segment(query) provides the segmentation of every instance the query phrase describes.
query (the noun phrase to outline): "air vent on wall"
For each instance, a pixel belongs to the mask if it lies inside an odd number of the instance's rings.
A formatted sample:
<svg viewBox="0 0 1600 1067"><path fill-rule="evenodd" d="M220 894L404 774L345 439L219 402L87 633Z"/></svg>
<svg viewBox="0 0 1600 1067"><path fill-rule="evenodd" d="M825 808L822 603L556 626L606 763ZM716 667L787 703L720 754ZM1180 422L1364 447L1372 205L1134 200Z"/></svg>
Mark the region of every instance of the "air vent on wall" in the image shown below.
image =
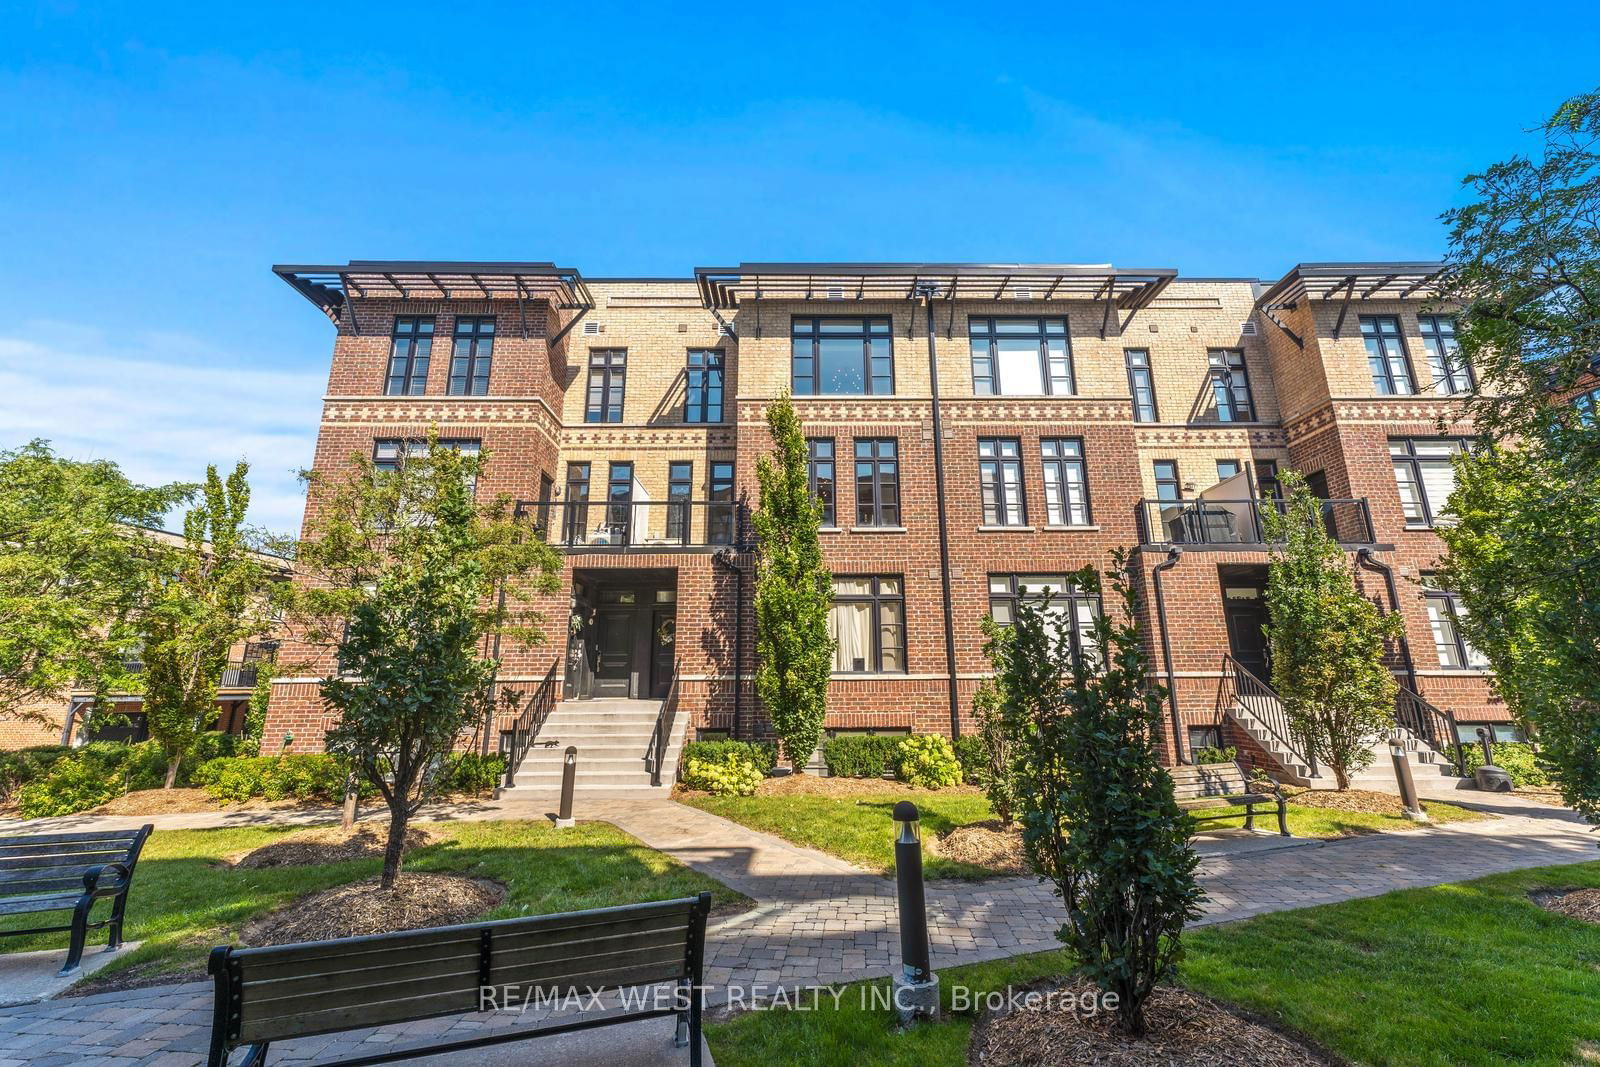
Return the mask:
<svg viewBox="0 0 1600 1067"><path fill-rule="evenodd" d="M1029 300L1033 299L1033 290L1029 287L1016 287L1013 291L1014 298L1018 300Z"/></svg>
<svg viewBox="0 0 1600 1067"><path fill-rule="evenodd" d="M600 333L600 323L593 321L584 322L583 329L584 335L596 335Z"/></svg>
<svg viewBox="0 0 1600 1067"><path fill-rule="evenodd" d="M827 300L844 300L844 289L839 287L831 287L827 289Z"/></svg>
<svg viewBox="0 0 1600 1067"><path fill-rule="evenodd" d="M717 330L718 336L729 337L734 336L734 332L731 326L726 323L719 323Z"/></svg>
<svg viewBox="0 0 1600 1067"><path fill-rule="evenodd" d="M1256 322L1252 321L1246 321L1241 323L1240 330L1242 336L1257 336Z"/></svg>

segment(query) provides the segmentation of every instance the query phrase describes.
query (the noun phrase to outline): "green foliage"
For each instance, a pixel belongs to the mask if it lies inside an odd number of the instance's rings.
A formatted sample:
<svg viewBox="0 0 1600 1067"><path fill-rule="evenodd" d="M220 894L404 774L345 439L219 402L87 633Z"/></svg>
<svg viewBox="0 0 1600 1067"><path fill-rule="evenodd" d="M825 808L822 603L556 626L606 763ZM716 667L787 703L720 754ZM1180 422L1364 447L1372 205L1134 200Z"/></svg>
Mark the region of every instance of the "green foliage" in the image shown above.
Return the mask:
<svg viewBox="0 0 1600 1067"><path fill-rule="evenodd" d="M840 777L880 778L893 766L898 745L904 735L843 734L826 741L823 746L823 757L830 774Z"/></svg>
<svg viewBox="0 0 1600 1067"><path fill-rule="evenodd" d="M775 768L777 761L777 749L773 743L730 740L705 740L685 743L682 753L683 759L696 758L714 761L722 760L730 752L752 761L765 775Z"/></svg>
<svg viewBox="0 0 1600 1067"><path fill-rule="evenodd" d="M1171 778L1158 762L1156 747L1164 690L1151 684L1135 595L1125 575L1126 553L1119 551L1110 579L1122 620L1107 612L1094 622L1094 656L1074 657L1070 635L1046 604L1019 603L1001 678L1006 730L1016 749L1013 763L1026 859L1036 874L1053 882L1069 916L1056 935L1071 949L1083 970L1104 992L1118 994L1117 1021L1125 1033L1144 1034L1144 1004L1158 982L1172 973L1180 956L1184 923L1199 917L1203 893L1194 876L1199 859L1189 844L1193 824L1177 806ZM1088 595L1100 594L1102 577L1091 567L1073 574L1073 584Z"/></svg>
<svg viewBox="0 0 1600 1067"><path fill-rule="evenodd" d="M1004 689L1012 631L1010 627L997 625L987 614L980 624L985 637L984 652L995 672L994 676L981 682L974 695L974 708L984 755L984 764L980 780L990 804L1004 827L1014 825L1016 808L1016 785L1013 758L1014 748L1007 725L1006 712L1009 699Z"/></svg>
<svg viewBox="0 0 1600 1067"><path fill-rule="evenodd" d="M448 759L444 787L446 791L480 795L492 792L499 784L505 773L505 758L499 754L484 755L473 752L453 753Z"/></svg>
<svg viewBox="0 0 1600 1067"><path fill-rule="evenodd" d="M1495 742L1492 747L1496 766L1506 771L1515 786L1519 788L1549 786L1553 782L1541 753L1535 751L1532 745L1520 742ZM1459 746L1469 776L1484 764L1482 746L1476 742L1462 742Z"/></svg>
<svg viewBox="0 0 1600 1067"><path fill-rule="evenodd" d="M759 505L753 517L757 543L755 597L757 669L755 685L780 740L783 755L800 774L822 736L835 644L827 626L832 600L832 575L823 561L818 533L822 511L808 488L806 443L790 397L786 394L768 405L767 420L775 451L758 459Z"/></svg>
<svg viewBox="0 0 1600 1067"><path fill-rule="evenodd" d="M982 736L975 734L963 734L954 741L952 747L960 768L962 783L970 785L983 785L987 771L988 756Z"/></svg>
<svg viewBox="0 0 1600 1067"><path fill-rule="evenodd" d="M271 626L270 598L276 573L258 558L245 520L250 498L247 464L240 462L224 483L214 466L208 467L200 504L185 516L183 547L160 552L150 577L151 589L142 627L146 717L152 737L160 743L169 758L165 786L175 785L179 766L215 716L217 689L233 645L266 632Z"/></svg>
<svg viewBox="0 0 1600 1067"><path fill-rule="evenodd" d="M1580 457L1591 469L1600 459L1600 425L1583 425L1570 406L1550 403L1549 390L1569 390L1586 375L1600 343L1600 233L1593 221L1600 210L1600 92L1589 92L1566 101L1542 127L1542 151L1501 162L1466 178L1464 184L1478 199L1444 215L1451 228L1442 296L1446 304L1460 304L1456 333L1461 354L1476 371L1479 386L1470 403L1477 427L1497 439L1559 440L1566 454Z"/></svg>
<svg viewBox="0 0 1600 1067"><path fill-rule="evenodd" d="M45 441L36 440L18 449L0 452L0 612L0 718L43 720L31 707L64 700L69 687L80 686L99 694L139 687L124 662L137 647L137 622L148 592L146 573L153 542L138 529L158 526L166 512L187 498L193 487L178 485L149 488L131 483L112 462L80 463L55 456Z"/></svg>
<svg viewBox="0 0 1600 1067"><path fill-rule="evenodd" d="M1201 746L1193 751L1192 756L1194 763L1198 765L1233 763L1237 761L1238 755L1237 749L1232 746L1217 747L1211 746Z"/></svg>
<svg viewBox="0 0 1600 1067"><path fill-rule="evenodd" d="M958 785L961 780L961 768L949 741L942 736L934 734L914 735L901 739L896 746L894 759L896 777L901 781L920 788L935 789Z"/></svg>
<svg viewBox="0 0 1600 1067"><path fill-rule="evenodd" d="M1464 637L1481 652L1495 671L1491 682L1518 720L1536 727L1542 757L1565 802L1593 823L1600 823L1600 579L1594 565L1600 540L1600 483L1590 465L1560 448L1555 439L1527 439L1515 448L1486 450L1458 460L1456 487L1449 504L1458 522L1438 531L1448 550L1438 578L1441 584L1457 593L1466 613L1457 622Z"/></svg>
<svg viewBox="0 0 1600 1067"><path fill-rule="evenodd" d="M689 788L708 792L717 796L751 796L766 775L761 766L751 754L730 748L713 753L685 756L683 782Z"/></svg>
<svg viewBox="0 0 1600 1067"><path fill-rule="evenodd" d="M21 785L43 778L57 761L69 755L75 750L67 746L49 745L11 751L0 751L0 802L5 802Z"/></svg>
<svg viewBox="0 0 1600 1067"><path fill-rule="evenodd" d="M91 742L79 748L53 755L35 766L44 767L44 775L22 783L16 791L18 811L25 818L53 817L85 811L131 791L152 788L162 783L166 765L165 755L158 744L148 741L137 745L129 745L118 742Z"/></svg>
<svg viewBox="0 0 1600 1067"><path fill-rule="evenodd" d="M269 660L256 663L256 681L252 689L247 706L242 739L242 745L248 755L260 755L267 713L270 703L275 664Z"/></svg>
<svg viewBox="0 0 1600 1067"><path fill-rule="evenodd" d="M293 754L277 757L227 757L210 760L196 768L191 777L193 784L205 788L215 798L224 802L237 803L259 797L271 801L293 798L304 801L317 800L336 802L343 798L346 772L340 760L325 754Z"/></svg>
<svg viewBox="0 0 1600 1067"><path fill-rule="evenodd" d="M537 534L530 518L516 516L506 496L479 508L470 487L484 478L488 456L466 456L440 443L434 431L425 450L391 471L379 471L366 455L352 455L351 468L340 481L310 476L316 524L297 554L304 583L291 610L309 640L331 644L344 674L322 680L320 694L339 719L324 739L329 751L350 763L386 799L391 822L381 885L391 887L399 873L406 822L439 785L436 770L475 720L497 665L481 653L494 633L526 646L544 639L538 615L530 608L534 594L555 592L561 560Z"/></svg>
<svg viewBox="0 0 1600 1067"><path fill-rule="evenodd" d="M1348 789L1350 776L1372 762L1371 737L1381 735L1394 724L1397 685L1385 661L1386 643L1403 637L1403 623L1398 615L1386 615L1357 588L1352 563L1326 530L1320 502L1297 472L1287 471L1281 479L1288 503L1283 512L1263 508L1270 548L1267 596L1272 670L1271 682L1298 737L1334 775L1339 789Z"/></svg>

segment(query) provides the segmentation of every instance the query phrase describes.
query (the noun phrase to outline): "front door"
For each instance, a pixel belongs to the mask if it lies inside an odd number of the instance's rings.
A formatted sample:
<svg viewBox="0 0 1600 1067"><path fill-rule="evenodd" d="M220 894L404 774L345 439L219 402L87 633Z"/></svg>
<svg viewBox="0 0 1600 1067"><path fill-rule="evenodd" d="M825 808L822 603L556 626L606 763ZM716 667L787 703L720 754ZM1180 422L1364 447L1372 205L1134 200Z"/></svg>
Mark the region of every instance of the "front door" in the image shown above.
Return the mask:
<svg viewBox="0 0 1600 1067"><path fill-rule="evenodd" d="M595 638L597 651L593 692L597 696L629 697L634 644L633 623L636 610L629 608L601 608L597 613Z"/></svg>
<svg viewBox="0 0 1600 1067"><path fill-rule="evenodd" d="M652 613L651 663L651 697L664 699L670 687L676 650L675 637L675 607L656 607Z"/></svg>
<svg viewBox="0 0 1600 1067"><path fill-rule="evenodd" d="M1270 668L1268 642L1264 628L1269 621L1263 598L1251 600L1226 600L1224 607L1231 653L1239 664L1262 680L1270 682Z"/></svg>

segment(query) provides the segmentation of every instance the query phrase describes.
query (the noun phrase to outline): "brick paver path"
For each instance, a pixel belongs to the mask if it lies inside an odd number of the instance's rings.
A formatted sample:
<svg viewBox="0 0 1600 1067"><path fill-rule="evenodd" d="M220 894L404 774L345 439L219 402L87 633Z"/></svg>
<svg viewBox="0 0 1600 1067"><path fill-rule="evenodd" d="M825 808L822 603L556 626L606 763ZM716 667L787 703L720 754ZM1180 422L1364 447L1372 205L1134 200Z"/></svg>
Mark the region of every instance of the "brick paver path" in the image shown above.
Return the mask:
<svg viewBox="0 0 1600 1067"><path fill-rule="evenodd" d="M835 858L797 847L674 802L615 798L593 814L757 900L755 910L714 923L708 936L708 983L804 985L888 974L898 955L893 883ZM1315 846L1207 857L1201 876L1211 899L1203 922L1216 922L1528 867L1600 859L1594 837L1566 811L1512 805L1496 820L1345 839ZM0 1009L0 1067L78 1063L188 1065L202 1062L209 1031L210 989L203 983L59 1000L26 1008ZM929 885L927 896L936 968L1052 947L1062 911L1048 888L1027 877ZM531 1013L526 1018L469 1016L274 1046L279 1062L314 1060L389 1045L400 1047L421 1036L533 1024L539 1017ZM468 817L542 817L543 804L523 802L491 807ZM476 1062L459 1055L451 1063Z"/></svg>

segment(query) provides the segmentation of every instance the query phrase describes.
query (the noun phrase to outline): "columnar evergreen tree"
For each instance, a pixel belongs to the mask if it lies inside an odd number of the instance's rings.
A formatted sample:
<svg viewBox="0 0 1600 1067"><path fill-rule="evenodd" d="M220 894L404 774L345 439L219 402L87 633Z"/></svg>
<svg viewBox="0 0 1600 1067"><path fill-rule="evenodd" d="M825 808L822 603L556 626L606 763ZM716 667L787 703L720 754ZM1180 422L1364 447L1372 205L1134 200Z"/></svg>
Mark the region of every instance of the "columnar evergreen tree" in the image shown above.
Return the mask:
<svg viewBox="0 0 1600 1067"><path fill-rule="evenodd" d="M245 519L250 497L247 463L240 462L224 484L214 465L208 468L200 503L186 514L182 547L163 550L152 574L152 588L144 620L145 712L151 734L161 745L168 759L165 787L172 788L181 762L217 714L217 690L234 644L268 632L273 619L270 604L275 572L260 559Z"/></svg>
<svg viewBox="0 0 1600 1067"><path fill-rule="evenodd" d="M1386 642L1400 639L1403 624L1398 615L1386 615L1357 588L1352 564L1324 525L1321 503L1297 473L1289 471L1282 480L1288 503L1282 513L1264 508L1270 549L1267 595L1272 683L1296 732L1321 762L1333 771L1338 789L1348 789L1351 774L1368 765L1373 757L1372 742L1394 725L1397 687L1385 660Z"/></svg>
<svg viewBox="0 0 1600 1067"><path fill-rule="evenodd" d="M1145 1032L1144 1005L1158 981L1171 974L1180 958L1183 925L1198 916L1204 895L1194 876L1199 859L1189 844L1193 824L1176 803L1172 780L1158 760L1156 749L1164 690L1151 684L1134 594L1124 572L1127 556L1119 551L1115 570L1108 574L1117 612L1096 619L1093 656L1074 657L1065 614L1025 602L1019 603L1000 682L1006 727L1016 750L1012 765L1028 863L1035 872L1055 884L1069 916L1056 935L1071 949L1086 974L1105 992L1117 994L1116 1016L1123 1031L1137 1036ZM1071 576L1079 590L1098 595L1102 577L1091 567Z"/></svg>
<svg viewBox="0 0 1600 1067"><path fill-rule="evenodd" d="M984 653L994 670L994 676L981 682L973 696L974 714L978 724L978 736L985 757L981 780L988 801L1003 826L1010 827L1015 823L1015 779L1013 767L1015 747L1006 725L1007 696L1004 687L1009 670L1008 660L1013 629L997 624L987 615L981 624L985 638Z"/></svg>
<svg viewBox="0 0 1600 1067"><path fill-rule="evenodd" d="M310 535L299 547L300 576L294 617L309 640L332 646L339 671L321 681L321 697L339 715L325 742L329 751L345 758L383 796L391 815L381 885L391 889L399 875L408 820L431 794L446 756L476 720L479 694L490 684L497 664L483 653L487 636L497 631L512 642L527 645L544 640L540 618L530 605L533 594L557 591L560 558L538 535L530 518L516 516L506 496L479 507L472 491L489 458L462 455L432 435L424 452L411 455L394 471L383 471L359 453L343 480L307 475L320 502ZM503 585L507 594L504 605L494 593Z"/></svg>
<svg viewBox="0 0 1600 1067"><path fill-rule="evenodd" d="M768 407L767 420L775 452L758 460L759 503L753 519L757 541L755 597L757 667L756 687L780 740L783 755L800 774L821 737L835 644L829 633L828 618L832 602L831 575L822 559L819 535L821 509L808 487L806 442L790 397L786 393Z"/></svg>
<svg viewBox="0 0 1600 1067"><path fill-rule="evenodd" d="M194 487L180 484L152 488L131 483L111 461L77 462L56 456L45 441L36 440L17 449L0 452L0 718L44 720L33 708L63 701L71 687L82 686L98 694L139 688L139 679L125 668L138 646L140 616L150 590L147 574L153 545L140 529L158 527L167 511L188 499Z"/></svg>

